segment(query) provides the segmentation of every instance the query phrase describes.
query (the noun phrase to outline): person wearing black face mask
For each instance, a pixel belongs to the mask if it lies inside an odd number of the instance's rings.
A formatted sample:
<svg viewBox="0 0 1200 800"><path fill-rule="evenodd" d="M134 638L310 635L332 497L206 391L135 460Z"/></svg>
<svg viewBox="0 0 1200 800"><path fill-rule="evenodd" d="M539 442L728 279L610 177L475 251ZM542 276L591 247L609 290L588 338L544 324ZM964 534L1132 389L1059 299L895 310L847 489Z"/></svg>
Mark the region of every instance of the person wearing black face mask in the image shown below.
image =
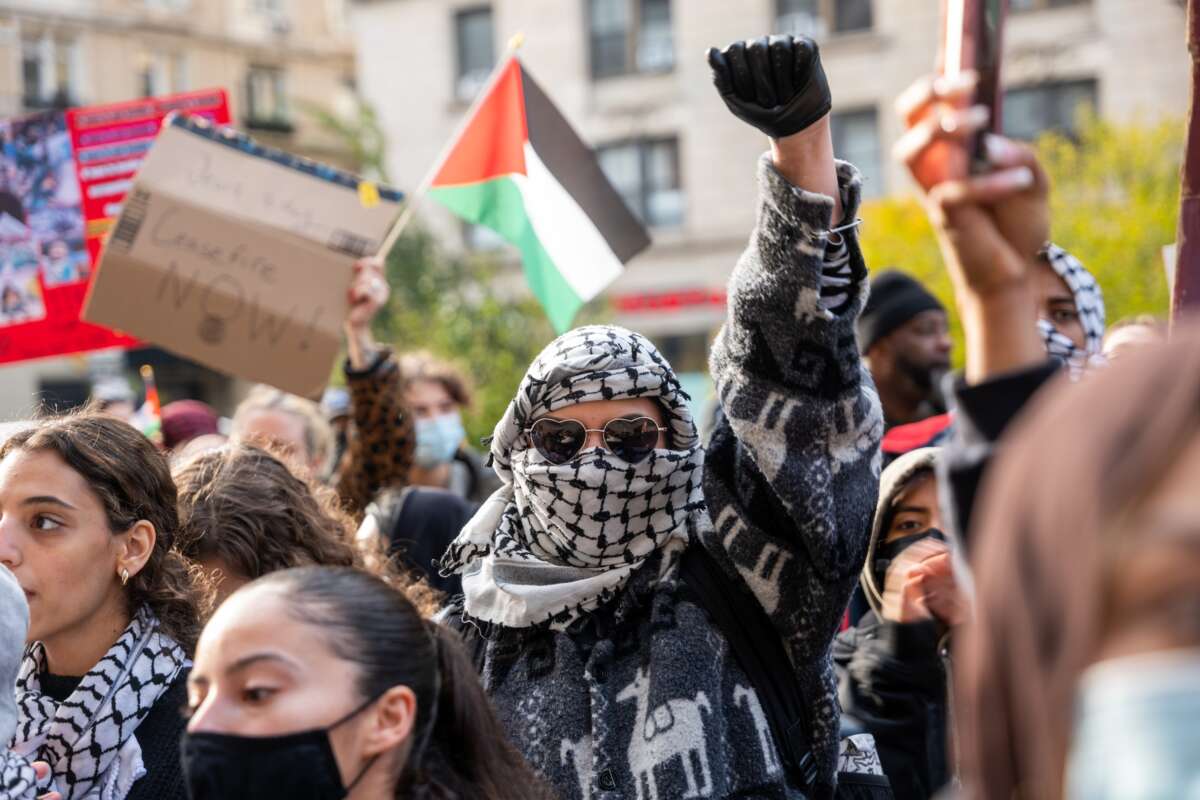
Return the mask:
<svg viewBox="0 0 1200 800"><path fill-rule="evenodd" d="M411 600L377 577L350 568L304 567L272 573L235 592L218 610L202 634L188 688L191 718L180 750L190 800L285 797L291 800L377 800L397 798L460 798L464 800L537 800L548 795L505 736L454 633L422 619Z"/></svg>
<svg viewBox="0 0 1200 800"><path fill-rule="evenodd" d="M954 578L937 500L936 465L941 453L938 448L926 448L903 455L883 472L868 557L859 582L872 609L835 641L834 650L843 715L843 734L871 733L897 800L929 798L948 781L947 725L948 643L950 632L966 619L966 602Z"/></svg>

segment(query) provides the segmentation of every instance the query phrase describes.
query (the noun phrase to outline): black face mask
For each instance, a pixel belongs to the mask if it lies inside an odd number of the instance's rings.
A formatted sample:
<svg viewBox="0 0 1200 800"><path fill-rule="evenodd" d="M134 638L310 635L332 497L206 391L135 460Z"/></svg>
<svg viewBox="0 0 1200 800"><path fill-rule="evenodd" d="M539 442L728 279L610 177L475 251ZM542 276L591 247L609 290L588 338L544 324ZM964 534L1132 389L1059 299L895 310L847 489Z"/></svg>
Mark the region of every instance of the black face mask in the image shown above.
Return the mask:
<svg viewBox="0 0 1200 800"><path fill-rule="evenodd" d="M189 798L193 800L237 800L241 798L288 798L292 800L340 800L348 795L374 762L370 760L348 786L344 786L328 734L359 714L378 698L373 698L330 726L279 736L252 737L212 733L185 733L181 740L181 760Z"/></svg>
<svg viewBox="0 0 1200 800"><path fill-rule="evenodd" d="M874 576L878 589L882 594L887 571L891 563L906 549L919 541L927 539L934 539L944 542L948 541L945 534L937 528L930 528L920 533L886 542L882 542L876 547L873 564Z"/></svg>

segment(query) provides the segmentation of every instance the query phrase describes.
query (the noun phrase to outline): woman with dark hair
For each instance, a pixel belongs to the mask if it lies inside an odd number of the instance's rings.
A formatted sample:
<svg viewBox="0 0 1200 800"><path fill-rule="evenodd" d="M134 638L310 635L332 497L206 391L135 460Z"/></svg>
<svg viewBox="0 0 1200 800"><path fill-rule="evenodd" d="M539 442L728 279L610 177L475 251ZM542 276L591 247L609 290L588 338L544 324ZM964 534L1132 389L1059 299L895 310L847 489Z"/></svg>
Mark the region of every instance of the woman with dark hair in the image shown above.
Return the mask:
<svg viewBox="0 0 1200 800"><path fill-rule="evenodd" d="M242 585L271 572L307 565L362 566L360 555L352 544L354 528L346 512L340 508L335 490L296 476L282 460L258 445L236 442L201 454L177 466L173 475L178 486L180 524L177 549L185 556L203 567L210 577L218 603Z"/></svg>
<svg viewBox="0 0 1200 800"><path fill-rule="evenodd" d="M189 682L190 719L182 750L191 800L285 797L289 800L415 798L434 800L534 800L549 796L506 737L455 634L423 619L411 600L382 580L355 569L308 567L275 572L236 592L216 613L204 631Z"/></svg>
<svg viewBox="0 0 1200 800"><path fill-rule="evenodd" d="M199 631L195 586L186 561L172 548L178 525L175 489L165 459L144 436L123 422L91 413L51 420L15 434L0 448L0 562L14 573L30 605L29 641L17 680L18 725L9 747L27 758L50 762L53 788L66 799L165 800L185 797L177 753L188 661Z"/></svg>

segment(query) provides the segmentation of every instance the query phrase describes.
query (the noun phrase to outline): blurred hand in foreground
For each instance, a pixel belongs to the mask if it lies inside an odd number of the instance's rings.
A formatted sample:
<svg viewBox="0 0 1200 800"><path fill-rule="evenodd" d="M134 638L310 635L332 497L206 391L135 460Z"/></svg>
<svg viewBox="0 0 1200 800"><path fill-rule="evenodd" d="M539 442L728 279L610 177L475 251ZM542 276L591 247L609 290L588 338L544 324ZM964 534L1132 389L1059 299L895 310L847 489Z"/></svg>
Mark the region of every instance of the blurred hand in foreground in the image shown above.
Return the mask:
<svg viewBox="0 0 1200 800"><path fill-rule="evenodd" d="M1049 238L1048 180L1031 147L990 133L984 137L988 170L980 174L956 174L940 161L966 165L965 151L990 121L987 107L968 105L978 79L973 73L954 78L923 78L901 95L896 105L906 131L894 148L895 158L906 166L917 182L954 286L967 340L967 381L971 384L989 375L1030 365L1046 357L1036 330L1037 310L1031 281L1038 253Z"/></svg>

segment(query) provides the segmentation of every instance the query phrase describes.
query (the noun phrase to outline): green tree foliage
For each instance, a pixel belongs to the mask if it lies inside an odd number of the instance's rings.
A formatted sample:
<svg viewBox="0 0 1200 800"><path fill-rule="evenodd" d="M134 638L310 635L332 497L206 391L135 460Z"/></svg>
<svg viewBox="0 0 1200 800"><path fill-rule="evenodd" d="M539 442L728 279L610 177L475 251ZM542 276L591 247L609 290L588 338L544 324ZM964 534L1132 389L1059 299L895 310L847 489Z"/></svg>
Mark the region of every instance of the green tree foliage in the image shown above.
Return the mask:
<svg viewBox="0 0 1200 800"><path fill-rule="evenodd" d="M356 94L348 97L348 107L336 111L316 103L294 98L292 102L320 128L340 142L363 176L386 183L390 182L386 166L386 137L374 107Z"/></svg>
<svg viewBox="0 0 1200 800"><path fill-rule="evenodd" d="M1161 247L1175 241L1184 127L1181 119L1166 119L1152 125L1116 124L1090 117L1083 119L1077 139L1047 133L1036 144L1051 181L1052 240L1078 257L1096 276L1104 292L1110 324L1126 316L1145 313L1166 317L1169 302ZM950 309L957 362L963 358L961 330L953 310L953 293L931 228L918 202L911 197L892 197L866 203L861 213L864 222L861 238L867 262L874 270L893 266L922 280Z"/></svg>
<svg viewBox="0 0 1200 800"><path fill-rule="evenodd" d="M393 297L377 319L376 334L399 351L424 349L459 366L475 387L474 407L468 410L464 420L472 443L491 433L514 394L519 381L537 353L555 336L543 310L525 287L519 269L494 253L447 255L428 232L412 224L394 248L387 261L387 274Z"/></svg>

